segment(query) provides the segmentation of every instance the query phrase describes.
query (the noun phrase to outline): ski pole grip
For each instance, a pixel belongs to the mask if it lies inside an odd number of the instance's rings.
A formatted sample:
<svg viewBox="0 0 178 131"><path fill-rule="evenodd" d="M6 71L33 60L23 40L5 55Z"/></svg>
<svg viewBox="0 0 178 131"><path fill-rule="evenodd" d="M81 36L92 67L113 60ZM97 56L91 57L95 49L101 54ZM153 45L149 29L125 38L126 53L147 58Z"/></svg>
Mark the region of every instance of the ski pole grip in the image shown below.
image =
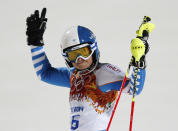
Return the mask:
<svg viewBox="0 0 178 131"><path fill-rule="evenodd" d="M131 51L132 55L135 59L136 62L139 62L141 57L145 54L145 46L142 40L138 38L134 38L131 42Z"/></svg>
<svg viewBox="0 0 178 131"><path fill-rule="evenodd" d="M150 23L151 19L149 16L144 16L143 21L139 29L139 30L136 31L137 37L143 37L143 32L145 29L148 33L149 34L152 32L155 27L156 26L152 23Z"/></svg>
<svg viewBox="0 0 178 131"><path fill-rule="evenodd" d="M144 16L143 21L145 23L151 21L151 18L148 16Z"/></svg>

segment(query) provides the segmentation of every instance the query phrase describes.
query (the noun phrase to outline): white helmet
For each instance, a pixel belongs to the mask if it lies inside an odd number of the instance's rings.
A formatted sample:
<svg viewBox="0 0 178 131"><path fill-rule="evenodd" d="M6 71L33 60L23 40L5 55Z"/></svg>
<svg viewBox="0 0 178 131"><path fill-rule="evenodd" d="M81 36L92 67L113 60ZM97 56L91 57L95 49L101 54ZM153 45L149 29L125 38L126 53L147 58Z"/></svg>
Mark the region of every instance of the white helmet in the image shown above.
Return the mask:
<svg viewBox="0 0 178 131"><path fill-rule="evenodd" d="M93 58L93 64L87 69L92 70L94 70L96 67L99 61L99 52L97 44L96 38L92 31L85 27L81 26L77 25L79 26L74 26L68 29L64 34L62 38L61 47L62 51L62 55L66 61L66 63L69 68L73 67L72 62L68 59L66 51L71 48L75 47L80 48L86 44L87 42L91 50L92 54L91 54Z"/></svg>

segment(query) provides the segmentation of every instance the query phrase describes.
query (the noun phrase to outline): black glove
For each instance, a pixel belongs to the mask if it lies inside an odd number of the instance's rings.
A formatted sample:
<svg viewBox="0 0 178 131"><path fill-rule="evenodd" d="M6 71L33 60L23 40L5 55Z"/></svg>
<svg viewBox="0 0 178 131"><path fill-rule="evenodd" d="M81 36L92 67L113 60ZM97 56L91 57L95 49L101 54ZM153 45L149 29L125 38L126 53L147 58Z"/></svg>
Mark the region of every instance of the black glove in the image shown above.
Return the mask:
<svg viewBox="0 0 178 131"><path fill-rule="evenodd" d="M30 14L32 15L26 19L27 31L26 30L27 40L27 44L30 45L39 46L43 46L44 44L43 39L43 35L46 28L46 26L47 18L45 18L46 12L46 8L43 8L42 12L41 13L41 17L39 17L39 11L37 10L35 10L34 14Z"/></svg>
<svg viewBox="0 0 178 131"><path fill-rule="evenodd" d="M144 55L139 59L141 60L137 63L136 64L135 59L132 55L131 64L131 65L135 67L138 66L139 69L143 69L146 68L146 64L145 55Z"/></svg>

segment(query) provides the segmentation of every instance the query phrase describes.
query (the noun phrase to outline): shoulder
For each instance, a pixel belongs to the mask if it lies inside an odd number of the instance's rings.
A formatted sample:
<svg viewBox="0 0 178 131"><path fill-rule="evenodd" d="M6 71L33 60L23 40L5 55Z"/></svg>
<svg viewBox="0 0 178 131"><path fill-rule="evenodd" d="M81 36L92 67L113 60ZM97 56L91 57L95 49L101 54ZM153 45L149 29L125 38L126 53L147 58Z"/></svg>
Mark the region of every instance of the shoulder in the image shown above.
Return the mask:
<svg viewBox="0 0 178 131"><path fill-rule="evenodd" d="M64 74L62 75L66 75L70 77L72 72L76 69L72 68L64 67L59 67L57 68L56 68L58 72Z"/></svg>
<svg viewBox="0 0 178 131"><path fill-rule="evenodd" d="M100 63L98 67L95 71L96 72L106 72L112 74L118 74L122 73L122 71L118 66L108 63Z"/></svg>
<svg viewBox="0 0 178 131"><path fill-rule="evenodd" d="M120 68L112 64L108 63L101 63L97 69L95 70L96 80L98 81L96 81L98 85L101 85L113 82L122 80L123 79L125 74L124 73Z"/></svg>
<svg viewBox="0 0 178 131"><path fill-rule="evenodd" d="M114 65L109 63L105 63L102 67L104 69L110 72L117 73L121 72L121 69L118 67Z"/></svg>

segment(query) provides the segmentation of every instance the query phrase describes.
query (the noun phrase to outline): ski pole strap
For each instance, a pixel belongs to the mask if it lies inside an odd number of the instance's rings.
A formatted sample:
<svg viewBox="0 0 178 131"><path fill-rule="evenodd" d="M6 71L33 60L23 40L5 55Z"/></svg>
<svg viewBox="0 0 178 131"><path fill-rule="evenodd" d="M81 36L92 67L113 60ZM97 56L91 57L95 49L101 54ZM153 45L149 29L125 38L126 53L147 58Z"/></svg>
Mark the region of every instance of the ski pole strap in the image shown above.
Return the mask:
<svg viewBox="0 0 178 131"><path fill-rule="evenodd" d="M136 66L134 76L134 80L133 93L133 99L135 96L136 92L137 80L138 67L139 66Z"/></svg>

